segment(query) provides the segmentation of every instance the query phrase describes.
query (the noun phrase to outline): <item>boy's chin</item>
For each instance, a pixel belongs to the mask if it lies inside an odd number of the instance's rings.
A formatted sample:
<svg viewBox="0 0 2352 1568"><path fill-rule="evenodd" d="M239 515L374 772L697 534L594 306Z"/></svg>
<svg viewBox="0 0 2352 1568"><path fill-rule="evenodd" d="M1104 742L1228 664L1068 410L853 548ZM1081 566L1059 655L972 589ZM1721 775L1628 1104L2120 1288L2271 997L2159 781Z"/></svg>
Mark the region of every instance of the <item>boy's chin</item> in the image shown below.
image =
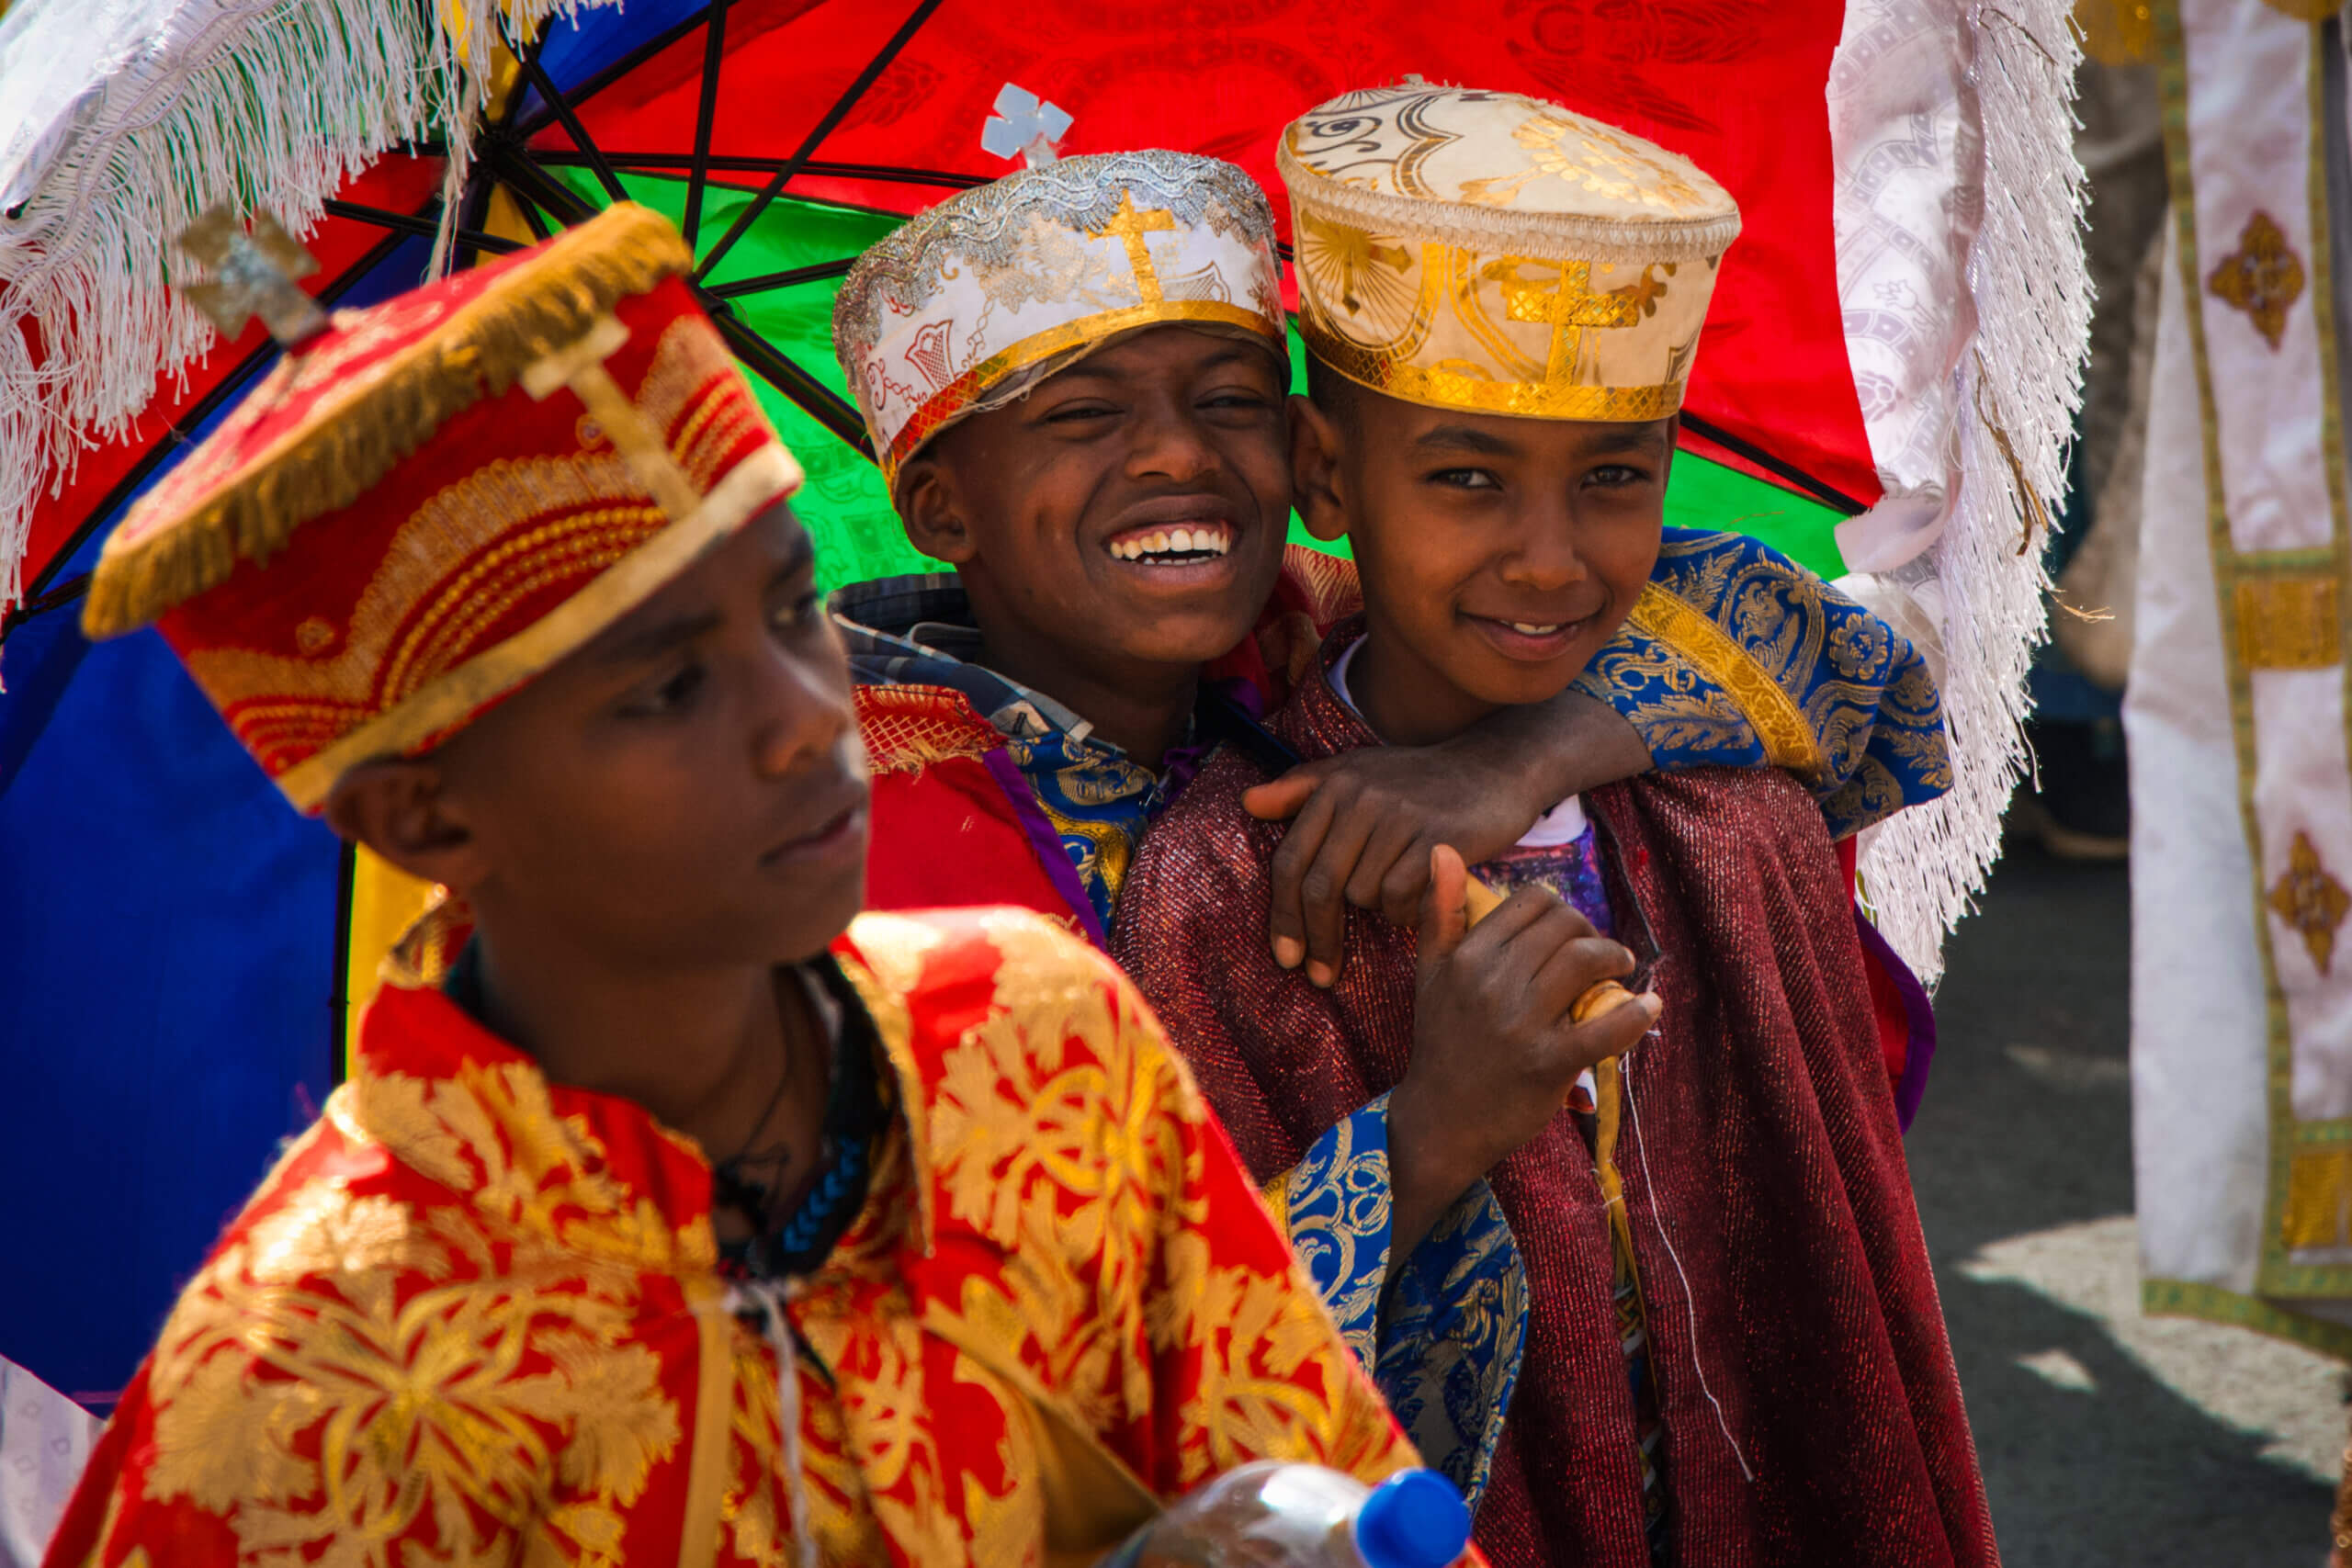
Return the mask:
<svg viewBox="0 0 2352 1568"><path fill-rule="evenodd" d="M1598 649L1576 648L1549 661L1532 662L1503 659L1484 647L1460 649L1450 672L1454 683L1484 703L1503 706L1530 705L1550 701L1572 684L1588 668Z"/></svg>
<svg viewBox="0 0 2352 1568"><path fill-rule="evenodd" d="M1102 649L1106 661L1114 660L1130 665L1150 665L1170 668L1196 668L1211 663L1242 645L1254 628L1257 615L1209 613L1194 615L1159 615L1147 621L1137 619L1110 630L1119 634L1113 645Z"/></svg>

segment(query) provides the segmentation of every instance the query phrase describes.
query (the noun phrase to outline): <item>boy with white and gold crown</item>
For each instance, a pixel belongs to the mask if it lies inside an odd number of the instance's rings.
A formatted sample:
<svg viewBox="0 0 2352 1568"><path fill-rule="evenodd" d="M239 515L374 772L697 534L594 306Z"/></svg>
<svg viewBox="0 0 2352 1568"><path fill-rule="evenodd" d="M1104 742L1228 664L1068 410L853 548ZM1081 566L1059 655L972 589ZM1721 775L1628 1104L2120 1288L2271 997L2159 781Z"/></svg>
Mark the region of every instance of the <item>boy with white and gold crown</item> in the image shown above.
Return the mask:
<svg viewBox="0 0 2352 1568"><path fill-rule="evenodd" d="M1251 935L1267 919L1281 832L1244 805L1263 768L1240 747L1217 756L1158 823L1127 880L1114 943L1258 1178L1316 1214L1325 1247L1387 1275L1387 1334L1410 1322L1439 1338L1524 1340L1478 1520L1479 1543L1497 1563L1992 1563L1996 1549L1905 1163L1847 880L1815 802L1783 772L1699 767L1561 795L1514 847L1432 852L1418 931L1351 912L1346 970L1327 988L1273 964ZM1766 605L1784 648L1874 625L1751 540L1661 528L1678 412L1717 273L1740 223L1731 197L1685 158L1536 99L1415 84L1335 98L1289 126L1277 151L1293 205L1311 401L1300 407L1294 462L1299 511L1317 536L1351 537L1364 600L1269 726L1274 741L1308 761L1443 741L1612 673L1628 628L1705 644L1735 604ZM1499 1293L1478 1304L1430 1288L1425 1256L1483 1205L1508 1221L1482 1263ZM1400 1391L1384 1375L1392 1405L1427 1452L1495 1416L1438 1381Z"/></svg>

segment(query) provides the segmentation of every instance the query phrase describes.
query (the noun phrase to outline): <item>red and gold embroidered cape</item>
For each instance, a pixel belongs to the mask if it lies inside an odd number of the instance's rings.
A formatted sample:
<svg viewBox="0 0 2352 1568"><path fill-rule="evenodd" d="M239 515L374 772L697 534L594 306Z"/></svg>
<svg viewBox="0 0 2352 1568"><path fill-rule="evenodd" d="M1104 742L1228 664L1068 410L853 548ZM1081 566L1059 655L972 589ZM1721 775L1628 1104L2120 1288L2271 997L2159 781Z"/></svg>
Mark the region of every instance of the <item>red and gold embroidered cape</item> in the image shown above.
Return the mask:
<svg viewBox="0 0 2352 1568"><path fill-rule="evenodd" d="M1082 1562L1202 1478L1261 1456L1320 1461L1374 1480L1414 1461L1146 1010L1110 963L1032 914L971 909L859 919L834 950L879 1027L896 1109L866 1205L829 1261L786 1308L811 1356L797 1359L797 1446L808 1518L796 1522L770 1343L725 1309L709 1216L710 1171L697 1149L628 1100L557 1085L430 986L389 985L366 1017L352 1078L280 1161L183 1295L103 1438L48 1556L51 1564L779 1563L801 1525L833 1563Z"/></svg>

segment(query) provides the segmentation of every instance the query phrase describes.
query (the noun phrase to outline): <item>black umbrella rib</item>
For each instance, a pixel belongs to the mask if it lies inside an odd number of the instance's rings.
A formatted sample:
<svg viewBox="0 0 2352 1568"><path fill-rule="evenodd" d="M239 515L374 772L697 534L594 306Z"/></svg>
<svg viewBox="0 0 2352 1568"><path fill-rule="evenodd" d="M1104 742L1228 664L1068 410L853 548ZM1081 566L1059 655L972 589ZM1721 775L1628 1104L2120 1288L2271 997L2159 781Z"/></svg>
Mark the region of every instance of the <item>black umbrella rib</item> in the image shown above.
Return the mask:
<svg viewBox="0 0 2352 1568"><path fill-rule="evenodd" d="M707 11L704 69L698 97L694 153L690 167L682 229L690 254L697 243L704 199L709 174L710 147L725 48L726 20L732 0L712 0Z"/></svg>
<svg viewBox="0 0 2352 1568"><path fill-rule="evenodd" d="M824 140L833 131L938 7L943 0L921 0L894 34L810 132L792 156L771 177L697 267L696 278L707 277L785 187L804 168Z"/></svg>
<svg viewBox="0 0 2352 1568"><path fill-rule="evenodd" d="M87 588L87 573L58 584L53 593L49 591L59 571L87 541L91 535L118 511L169 456L190 440L181 430L197 428L227 400L247 386L252 373L278 351L275 341L264 341L185 412L170 428L167 437L153 444L107 491L25 588L25 601L6 616L0 637L32 616L79 600ZM344 274L319 293L322 303L332 304L409 239L403 232L388 233Z"/></svg>
<svg viewBox="0 0 2352 1568"><path fill-rule="evenodd" d="M812 159L801 166L798 174L811 177L870 181L877 183L923 185L965 189L989 183L989 176L902 166L833 163ZM688 154L605 150L605 160L617 170L666 171L690 168L693 161ZM707 163L713 171L770 174L786 166L787 160L777 158L712 153ZM559 149L534 149L529 152L534 161L548 166L576 166L587 164L584 155Z"/></svg>
<svg viewBox="0 0 2352 1568"><path fill-rule="evenodd" d="M702 295L705 307L736 355L777 390L842 440L870 457L872 452L862 418L850 403L735 317L726 302Z"/></svg>
<svg viewBox="0 0 2352 1568"><path fill-rule="evenodd" d="M704 25L699 12L666 28L574 86L567 99L574 108L624 78ZM540 90L543 102L540 112L526 122L517 119L514 129L525 140L546 129L554 116L555 99L543 86Z"/></svg>
<svg viewBox="0 0 2352 1568"><path fill-rule="evenodd" d="M528 201L538 205L568 226L586 221L596 215L596 210L560 181L554 178L521 150L509 147L493 146L488 157L502 180L520 190Z"/></svg>
<svg viewBox="0 0 2352 1568"><path fill-rule="evenodd" d="M1680 415L1682 427L1734 453L1798 488L1847 516L1857 516L1869 510L1863 503L1747 440L1685 409Z"/></svg>
<svg viewBox="0 0 2352 1568"><path fill-rule="evenodd" d="M818 263L720 284L704 286L704 292L715 299L727 299L788 288L798 284L844 276L854 264L854 257Z"/></svg>
<svg viewBox="0 0 2352 1568"><path fill-rule="evenodd" d="M612 201L628 200L626 189L580 120L572 106L557 88L535 53L521 62L524 70L585 159Z"/></svg>
<svg viewBox="0 0 2352 1568"><path fill-rule="evenodd" d="M437 220L331 198L322 203L327 213L402 234L416 235L430 239L437 237L441 228ZM496 254L506 254L525 248L520 243L473 229L458 228L453 234L459 244Z"/></svg>

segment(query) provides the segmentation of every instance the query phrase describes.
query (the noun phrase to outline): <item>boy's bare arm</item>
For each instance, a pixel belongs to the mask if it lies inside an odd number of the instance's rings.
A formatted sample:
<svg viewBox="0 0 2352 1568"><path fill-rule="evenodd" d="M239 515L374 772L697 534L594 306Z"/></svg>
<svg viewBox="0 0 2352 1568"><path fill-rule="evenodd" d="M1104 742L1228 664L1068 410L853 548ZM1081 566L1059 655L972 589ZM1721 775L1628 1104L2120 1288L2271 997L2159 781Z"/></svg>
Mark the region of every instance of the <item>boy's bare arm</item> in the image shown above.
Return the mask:
<svg viewBox="0 0 2352 1568"><path fill-rule="evenodd" d="M1272 860L1270 937L1276 962L1294 968L1305 962L1310 980L1328 987L1341 967L1346 906L1379 910L1397 925L1414 924L1428 882L1431 851L1441 843L1454 846L1472 864L1491 858L1514 845L1542 814L1571 795L1649 771L1651 755L1635 728L1609 705L1571 688L1543 704L1503 709L1449 740L1429 747L1372 747L1303 765L1244 795L1247 809L1267 821L1296 817Z"/></svg>

